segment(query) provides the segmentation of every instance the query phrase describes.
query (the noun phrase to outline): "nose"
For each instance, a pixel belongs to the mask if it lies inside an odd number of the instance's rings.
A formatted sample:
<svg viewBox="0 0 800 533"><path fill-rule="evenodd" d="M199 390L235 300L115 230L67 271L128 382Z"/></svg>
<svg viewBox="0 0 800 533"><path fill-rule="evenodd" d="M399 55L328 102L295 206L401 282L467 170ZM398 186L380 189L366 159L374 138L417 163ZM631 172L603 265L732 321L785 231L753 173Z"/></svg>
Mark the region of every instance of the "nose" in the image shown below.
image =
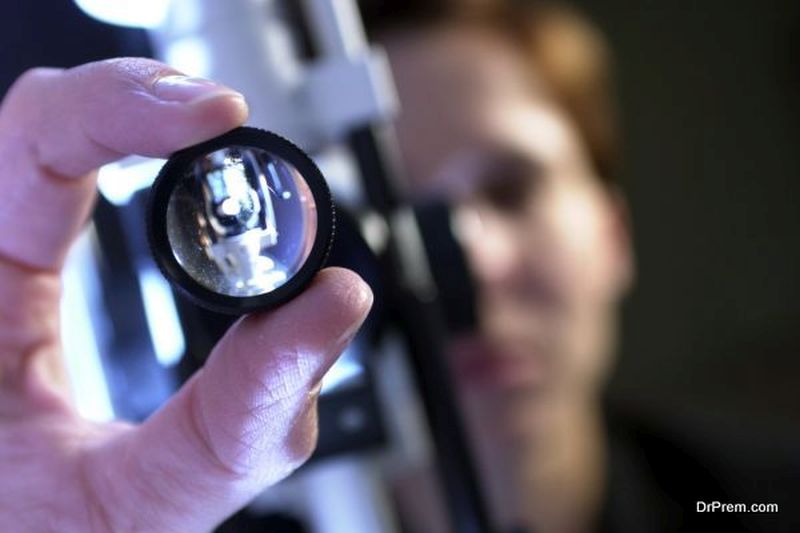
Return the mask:
<svg viewBox="0 0 800 533"><path fill-rule="evenodd" d="M520 270L523 262L523 252L512 223L487 209L482 209L476 206L463 206L456 209L453 224L454 233L464 248L473 274L480 285L497 285L511 281Z"/></svg>

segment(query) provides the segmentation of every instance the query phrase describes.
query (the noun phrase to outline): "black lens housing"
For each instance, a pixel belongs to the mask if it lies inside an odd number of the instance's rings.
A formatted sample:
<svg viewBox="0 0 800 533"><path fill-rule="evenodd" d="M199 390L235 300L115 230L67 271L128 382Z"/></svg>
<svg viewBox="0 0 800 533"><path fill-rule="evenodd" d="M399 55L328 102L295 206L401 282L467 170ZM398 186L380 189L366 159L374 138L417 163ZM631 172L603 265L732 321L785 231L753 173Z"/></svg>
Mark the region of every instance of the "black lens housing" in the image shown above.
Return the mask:
<svg viewBox="0 0 800 533"><path fill-rule="evenodd" d="M184 149L174 153L161 169L151 189L147 215L147 232L152 254L158 267L173 286L195 304L215 312L236 315L273 308L293 298L303 290L325 263L332 244L335 226L335 212L331 194L326 182L317 166L303 150L284 138L274 133L251 127L240 127L210 140ZM297 272L278 287L267 293L250 296L232 296L211 290L198 282L178 263L169 240L167 228L167 211L172 193L197 159L228 146L250 147L263 150L281 158L295 167L307 184L316 205L316 234L308 256Z"/></svg>

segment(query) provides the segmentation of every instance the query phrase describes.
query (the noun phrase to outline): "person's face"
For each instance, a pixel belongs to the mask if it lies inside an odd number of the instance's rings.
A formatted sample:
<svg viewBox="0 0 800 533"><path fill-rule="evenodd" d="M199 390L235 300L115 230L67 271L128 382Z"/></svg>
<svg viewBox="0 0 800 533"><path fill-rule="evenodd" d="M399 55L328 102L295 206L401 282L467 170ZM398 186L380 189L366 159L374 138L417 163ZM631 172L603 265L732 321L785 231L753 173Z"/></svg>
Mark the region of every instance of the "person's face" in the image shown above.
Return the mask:
<svg viewBox="0 0 800 533"><path fill-rule="evenodd" d="M456 209L456 226L477 282L479 325L475 334L454 339L451 347L454 375L472 423L492 426L493 434L513 438L536 429L556 407L583 401L593 401L608 366L616 303L631 277L631 261L622 203L603 186L592 170L581 142L568 118L530 81L530 70L510 46L487 33L467 28L441 29L395 35L385 41L397 83L402 110L397 124L399 142L415 194L444 196Z"/></svg>

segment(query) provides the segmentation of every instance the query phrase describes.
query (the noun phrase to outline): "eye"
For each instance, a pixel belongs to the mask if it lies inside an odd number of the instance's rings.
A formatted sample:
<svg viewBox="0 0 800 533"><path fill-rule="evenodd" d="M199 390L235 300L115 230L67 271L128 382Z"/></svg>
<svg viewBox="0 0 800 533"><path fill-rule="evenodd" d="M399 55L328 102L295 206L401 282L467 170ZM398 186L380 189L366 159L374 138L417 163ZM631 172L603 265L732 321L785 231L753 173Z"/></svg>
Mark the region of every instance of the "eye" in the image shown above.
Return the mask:
<svg viewBox="0 0 800 533"><path fill-rule="evenodd" d="M524 210L532 195L540 185L543 175L542 165L528 156L515 153L506 153L492 158L485 167L482 173L481 185L478 190L478 195L487 201L494 207L509 214L518 214Z"/></svg>

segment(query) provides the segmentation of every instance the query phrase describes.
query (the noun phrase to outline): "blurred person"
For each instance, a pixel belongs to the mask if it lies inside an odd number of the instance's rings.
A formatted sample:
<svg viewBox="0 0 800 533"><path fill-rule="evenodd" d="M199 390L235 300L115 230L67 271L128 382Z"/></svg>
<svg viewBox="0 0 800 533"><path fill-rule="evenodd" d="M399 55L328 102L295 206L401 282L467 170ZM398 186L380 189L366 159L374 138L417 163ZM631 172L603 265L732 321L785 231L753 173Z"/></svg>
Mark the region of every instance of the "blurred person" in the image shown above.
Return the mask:
<svg viewBox="0 0 800 533"><path fill-rule="evenodd" d="M449 361L491 513L500 531L574 532L591 531L689 531L699 523L696 501L740 502L721 485L722 473L714 470L714 450L699 459L688 454L679 435L663 432L605 407L604 388L613 364L619 303L634 281L634 264L627 208L617 179L619 143L610 88L610 57L605 41L593 26L572 9L552 3L500 1L404 2L361 0L369 33L388 51L402 109L397 122L399 144L413 193L419 200L444 199L454 207L457 228L476 282L478 323L475 333L452 338ZM429 470L421 468L397 480L397 494L409 532L447 530ZM709 522L730 531L754 527L740 515L712 516Z"/></svg>
<svg viewBox="0 0 800 533"><path fill-rule="evenodd" d="M68 249L90 213L95 197L96 168L129 153L163 158L177 150L221 134L244 122L249 111L240 93L207 80L187 77L160 63L144 59L119 59L92 63L65 70L41 68L28 71L10 88L0 107L0 297L0 531L181 531L209 531L266 487L288 475L312 453L317 436L316 405L321 378L355 334L370 307L372 295L368 286L348 269L324 269L304 293L277 310L244 317L232 326L204 365L168 403L140 426L122 422L98 424L80 418L71 406L60 366L59 312L60 274Z"/></svg>

